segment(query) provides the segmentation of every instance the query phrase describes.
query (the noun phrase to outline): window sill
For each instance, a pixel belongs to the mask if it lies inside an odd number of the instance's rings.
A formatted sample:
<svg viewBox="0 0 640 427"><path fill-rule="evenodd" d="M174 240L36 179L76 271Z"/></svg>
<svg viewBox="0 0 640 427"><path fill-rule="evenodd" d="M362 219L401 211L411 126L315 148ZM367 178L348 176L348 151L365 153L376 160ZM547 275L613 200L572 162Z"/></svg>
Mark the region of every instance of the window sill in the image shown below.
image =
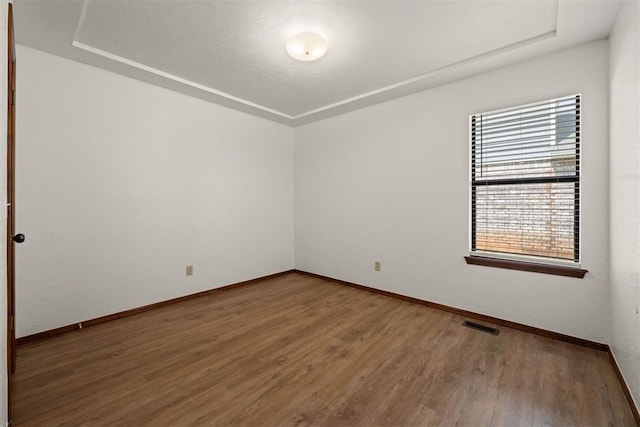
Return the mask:
<svg viewBox="0 0 640 427"><path fill-rule="evenodd" d="M583 269L578 268L552 265L510 260L476 256L465 256L466 263L469 264L525 271L564 276L579 278L583 278L588 271Z"/></svg>

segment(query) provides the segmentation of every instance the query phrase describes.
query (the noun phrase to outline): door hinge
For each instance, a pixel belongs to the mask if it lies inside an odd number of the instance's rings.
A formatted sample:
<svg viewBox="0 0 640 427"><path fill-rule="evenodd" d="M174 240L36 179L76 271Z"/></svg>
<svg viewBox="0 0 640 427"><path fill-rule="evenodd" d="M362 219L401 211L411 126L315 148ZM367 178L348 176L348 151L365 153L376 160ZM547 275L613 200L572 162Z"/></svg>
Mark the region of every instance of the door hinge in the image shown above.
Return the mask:
<svg viewBox="0 0 640 427"><path fill-rule="evenodd" d="M15 95L15 91L13 88L11 91L11 105L15 105L16 98Z"/></svg>

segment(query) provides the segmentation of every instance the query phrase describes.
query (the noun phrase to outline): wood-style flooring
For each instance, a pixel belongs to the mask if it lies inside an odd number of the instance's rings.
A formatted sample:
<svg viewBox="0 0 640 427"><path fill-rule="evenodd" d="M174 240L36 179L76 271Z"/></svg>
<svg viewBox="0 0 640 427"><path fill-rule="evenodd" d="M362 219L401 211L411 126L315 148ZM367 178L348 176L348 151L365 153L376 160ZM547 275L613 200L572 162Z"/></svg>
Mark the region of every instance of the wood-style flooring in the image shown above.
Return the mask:
<svg viewBox="0 0 640 427"><path fill-rule="evenodd" d="M606 353L503 327L497 336L462 327L465 317L292 272L276 278L165 307L35 343L19 346L13 403L13 426L120 426L246 425L251 426L317 425L322 426L438 426L634 426L634 420Z"/></svg>

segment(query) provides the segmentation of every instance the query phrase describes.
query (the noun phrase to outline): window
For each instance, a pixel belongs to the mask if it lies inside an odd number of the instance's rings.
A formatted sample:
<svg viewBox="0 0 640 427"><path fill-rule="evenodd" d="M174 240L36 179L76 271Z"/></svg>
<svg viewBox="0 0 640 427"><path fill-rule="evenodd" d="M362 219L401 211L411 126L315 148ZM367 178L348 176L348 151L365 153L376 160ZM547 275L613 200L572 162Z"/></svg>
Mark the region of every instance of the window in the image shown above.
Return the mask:
<svg viewBox="0 0 640 427"><path fill-rule="evenodd" d="M580 257L580 94L471 116L471 254L502 258L520 258L540 263L572 263L577 267Z"/></svg>

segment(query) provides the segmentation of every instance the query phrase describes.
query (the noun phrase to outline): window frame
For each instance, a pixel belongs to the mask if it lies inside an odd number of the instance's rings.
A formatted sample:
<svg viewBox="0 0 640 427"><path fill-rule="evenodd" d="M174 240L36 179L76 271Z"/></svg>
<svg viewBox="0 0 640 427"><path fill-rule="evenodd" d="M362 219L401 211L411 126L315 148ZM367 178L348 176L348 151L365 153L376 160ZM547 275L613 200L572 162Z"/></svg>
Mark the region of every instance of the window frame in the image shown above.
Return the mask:
<svg viewBox="0 0 640 427"><path fill-rule="evenodd" d="M469 247L469 255L464 257L468 264L483 265L495 267L529 271L582 278L587 271L582 269L582 217L581 213L582 199L583 154L582 149L583 136L582 129L583 105L583 95L579 93L544 98L523 104L518 104L498 109L469 114L468 119L469 154ZM570 182L574 183L574 191L577 196L578 202L574 209L574 223L573 227L574 249L573 260L504 252L498 252L474 249L476 225L474 207L474 190L477 185L474 179L474 143L474 119L482 115L495 114L511 110L529 107L572 97L577 98L576 108L579 112L579 119L577 124L576 149L578 160L575 176L556 178L544 177L539 180L531 179L526 183ZM501 185L498 183L494 184L490 183L486 185Z"/></svg>

